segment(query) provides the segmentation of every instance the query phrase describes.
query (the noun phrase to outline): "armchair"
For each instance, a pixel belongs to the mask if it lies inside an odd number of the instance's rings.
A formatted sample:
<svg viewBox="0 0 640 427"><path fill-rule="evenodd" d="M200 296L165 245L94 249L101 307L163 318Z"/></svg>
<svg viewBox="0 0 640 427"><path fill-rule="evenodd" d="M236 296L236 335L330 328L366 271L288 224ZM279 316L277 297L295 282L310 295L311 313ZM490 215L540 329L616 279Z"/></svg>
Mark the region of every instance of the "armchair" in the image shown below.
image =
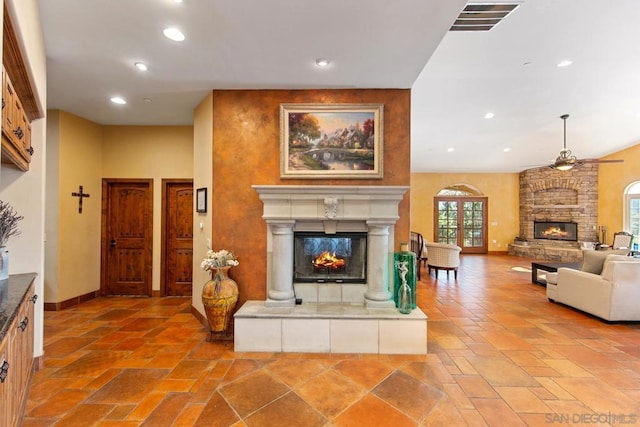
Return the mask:
<svg viewBox="0 0 640 427"><path fill-rule="evenodd" d="M633 234L623 231L614 233L614 239L613 237L612 249L631 249L631 246L633 238Z"/></svg>
<svg viewBox="0 0 640 427"><path fill-rule="evenodd" d="M460 247L456 245L450 244L431 242L427 242L426 245L428 258L427 260L428 274L431 274L431 269L435 270L435 276L438 277L439 270L443 270L447 271L447 280L449 277L449 271L454 271L454 279L457 280L457 273L460 263L460 259L459 255L461 251Z"/></svg>

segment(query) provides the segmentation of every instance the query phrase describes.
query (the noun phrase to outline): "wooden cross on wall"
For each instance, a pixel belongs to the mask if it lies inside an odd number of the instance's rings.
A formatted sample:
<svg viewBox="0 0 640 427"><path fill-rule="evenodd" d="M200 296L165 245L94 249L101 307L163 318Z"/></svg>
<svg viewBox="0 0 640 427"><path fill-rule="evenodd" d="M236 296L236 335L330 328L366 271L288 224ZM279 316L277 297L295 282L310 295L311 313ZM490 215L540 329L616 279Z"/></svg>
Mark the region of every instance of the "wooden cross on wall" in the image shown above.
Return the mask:
<svg viewBox="0 0 640 427"><path fill-rule="evenodd" d="M81 184L79 187L79 192L72 192L71 196L78 197L79 199L78 212L82 214L82 206L83 198L88 198L91 196L87 193L83 193L83 187Z"/></svg>

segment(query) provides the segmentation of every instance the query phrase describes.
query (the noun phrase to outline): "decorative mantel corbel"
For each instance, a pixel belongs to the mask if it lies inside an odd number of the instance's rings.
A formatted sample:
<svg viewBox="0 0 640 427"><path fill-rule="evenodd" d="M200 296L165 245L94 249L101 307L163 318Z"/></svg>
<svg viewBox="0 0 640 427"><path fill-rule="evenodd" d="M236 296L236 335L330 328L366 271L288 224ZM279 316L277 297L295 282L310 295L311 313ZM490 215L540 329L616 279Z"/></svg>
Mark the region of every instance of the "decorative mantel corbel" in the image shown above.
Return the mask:
<svg viewBox="0 0 640 427"><path fill-rule="evenodd" d="M331 219L335 219L337 215L338 199L337 197L325 197L324 200L325 214L326 218Z"/></svg>

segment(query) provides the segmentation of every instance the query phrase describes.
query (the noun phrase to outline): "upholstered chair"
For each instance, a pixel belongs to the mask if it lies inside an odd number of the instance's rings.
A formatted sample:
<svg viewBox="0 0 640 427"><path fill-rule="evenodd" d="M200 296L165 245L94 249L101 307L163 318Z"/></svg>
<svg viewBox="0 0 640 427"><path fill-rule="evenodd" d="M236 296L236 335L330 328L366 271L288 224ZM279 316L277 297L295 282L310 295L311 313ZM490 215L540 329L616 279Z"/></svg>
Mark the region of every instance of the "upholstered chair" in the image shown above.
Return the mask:
<svg viewBox="0 0 640 427"><path fill-rule="evenodd" d="M459 255L461 251L460 247L456 245L450 244L431 242L426 242L425 244L427 251L427 262L428 274L431 274L431 270L435 270L435 276L438 277L439 270L445 270L447 273L447 280L449 277L449 271L454 271L454 279L457 279L457 273L460 263L460 259Z"/></svg>
<svg viewBox="0 0 640 427"><path fill-rule="evenodd" d="M633 234L622 231L614 233L612 248L615 249L631 249L631 246L633 238Z"/></svg>

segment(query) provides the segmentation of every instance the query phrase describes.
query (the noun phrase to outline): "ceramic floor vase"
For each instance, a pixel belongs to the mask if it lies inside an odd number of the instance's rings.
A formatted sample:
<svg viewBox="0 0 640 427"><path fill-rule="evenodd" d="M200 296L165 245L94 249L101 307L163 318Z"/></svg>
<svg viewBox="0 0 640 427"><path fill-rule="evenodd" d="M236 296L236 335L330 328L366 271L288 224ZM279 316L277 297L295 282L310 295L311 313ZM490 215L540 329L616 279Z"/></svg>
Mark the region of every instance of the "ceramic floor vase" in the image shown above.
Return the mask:
<svg viewBox="0 0 640 427"><path fill-rule="evenodd" d="M202 300L211 332L224 332L228 329L238 298L238 287L236 282L228 276L229 267L214 269L213 279L209 281L204 285L202 293Z"/></svg>

